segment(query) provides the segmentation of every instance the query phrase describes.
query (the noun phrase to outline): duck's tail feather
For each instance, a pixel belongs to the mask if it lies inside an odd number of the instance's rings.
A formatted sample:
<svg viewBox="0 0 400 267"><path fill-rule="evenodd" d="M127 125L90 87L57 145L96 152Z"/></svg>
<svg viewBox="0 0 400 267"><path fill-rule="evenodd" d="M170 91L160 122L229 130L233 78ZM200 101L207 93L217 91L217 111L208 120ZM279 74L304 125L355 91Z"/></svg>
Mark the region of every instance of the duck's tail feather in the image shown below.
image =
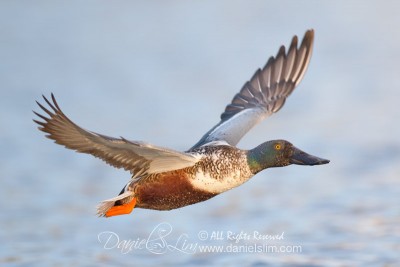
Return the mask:
<svg viewBox="0 0 400 267"><path fill-rule="evenodd" d="M130 191L125 191L125 192L121 194L116 197L106 200L102 201L97 207L97 215L100 217L110 217L118 215L122 215L131 213L136 203L136 198L134 197L134 193Z"/></svg>

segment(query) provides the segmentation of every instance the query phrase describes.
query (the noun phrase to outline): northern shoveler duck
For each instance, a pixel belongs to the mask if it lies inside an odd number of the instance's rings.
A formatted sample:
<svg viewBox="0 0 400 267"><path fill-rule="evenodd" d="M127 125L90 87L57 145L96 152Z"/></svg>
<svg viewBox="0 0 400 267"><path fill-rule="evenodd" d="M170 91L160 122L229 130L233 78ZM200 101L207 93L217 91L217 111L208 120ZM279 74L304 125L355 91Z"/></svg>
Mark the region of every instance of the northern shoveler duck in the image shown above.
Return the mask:
<svg viewBox="0 0 400 267"><path fill-rule="evenodd" d="M313 30L307 30L299 48L297 35L293 38L286 54L284 46L281 46L276 56L269 59L264 68L257 70L253 76L234 97L221 116L220 122L210 130L189 150L181 152L138 141L130 141L124 138L114 138L85 130L74 123L62 112L53 94L50 101L43 96L50 109L37 102L41 109L47 113L48 117L36 113L43 121L33 120L40 125L39 129L47 134L48 138L53 139L56 143L78 152L91 154L103 160L112 166L130 171L133 176L118 196L101 202L97 209L97 215L107 217L131 213L134 207L159 210L171 210L207 200L221 193L243 184L260 171L273 167L283 167L291 164L306 165L326 164L330 161L310 155L293 146L290 142L283 140L268 141L250 150L243 150L236 147L240 139L255 125L282 108L286 99L302 79L308 66L312 52L314 35Z"/></svg>

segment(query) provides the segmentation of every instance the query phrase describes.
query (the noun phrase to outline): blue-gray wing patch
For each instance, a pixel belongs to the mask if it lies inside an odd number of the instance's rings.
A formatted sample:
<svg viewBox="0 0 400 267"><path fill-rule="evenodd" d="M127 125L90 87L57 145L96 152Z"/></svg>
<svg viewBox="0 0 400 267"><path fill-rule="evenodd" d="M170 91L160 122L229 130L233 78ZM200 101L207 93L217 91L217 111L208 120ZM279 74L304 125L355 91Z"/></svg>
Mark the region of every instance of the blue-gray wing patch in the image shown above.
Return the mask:
<svg viewBox="0 0 400 267"><path fill-rule="evenodd" d="M292 92L302 79L308 66L312 53L314 34L313 30L308 30L305 35L299 48L297 35L293 37L291 44L287 53L285 47L281 46L276 56L269 59L263 69L258 69L253 76L234 97L230 104L226 106L225 110L221 116L221 121L202 137L200 141L190 149L196 148L213 141L225 141L232 146L236 145L245 134L255 125L272 114L280 110L284 104L286 99Z"/></svg>

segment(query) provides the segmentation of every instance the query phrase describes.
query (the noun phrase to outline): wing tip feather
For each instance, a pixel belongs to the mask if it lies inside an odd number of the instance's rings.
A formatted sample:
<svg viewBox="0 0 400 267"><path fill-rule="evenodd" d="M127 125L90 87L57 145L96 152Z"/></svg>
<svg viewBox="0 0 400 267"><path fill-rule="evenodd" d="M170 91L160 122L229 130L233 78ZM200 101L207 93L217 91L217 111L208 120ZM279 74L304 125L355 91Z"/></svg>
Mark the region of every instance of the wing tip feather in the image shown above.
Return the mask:
<svg viewBox="0 0 400 267"><path fill-rule="evenodd" d="M274 113L280 110L283 106L287 98L301 81L308 67L312 52L315 33L313 29L307 29L299 46L299 39L297 35L293 35L288 50L283 44L279 49L275 57L271 56L261 70L257 70L250 80L255 85L257 80L260 90L260 94L254 94L253 98L261 98L259 99L248 99L247 91L242 89L250 82L246 82L240 91L225 108L224 112L220 115L221 121L204 135L191 149L198 147L209 141L214 141L219 138L229 138L225 135L235 135L235 133L220 132L216 131L219 125L226 122L237 114L247 109L258 108L264 110L265 114L258 114L253 116L261 116L261 120L255 120L257 123L266 117L264 115ZM236 145L241 137L229 140L231 145ZM228 131L233 129L228 127L222 131Z"/></svg>

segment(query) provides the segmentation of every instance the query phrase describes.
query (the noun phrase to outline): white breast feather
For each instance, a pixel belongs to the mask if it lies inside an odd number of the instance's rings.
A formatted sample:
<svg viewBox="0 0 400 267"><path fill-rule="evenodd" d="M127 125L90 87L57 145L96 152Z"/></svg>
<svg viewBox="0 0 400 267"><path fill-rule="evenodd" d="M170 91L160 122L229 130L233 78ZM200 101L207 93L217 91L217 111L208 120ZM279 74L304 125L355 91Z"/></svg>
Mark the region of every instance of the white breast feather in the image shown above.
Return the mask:
<svg viewBox="0 0 400 267"><path fill-rule="evenodd" d="M218 153L214 153L207 156L213 163L213 167L211 168L212 172L206 172L199 168L192 179L190 179L191 184L196 188L207 192L214 193L218 194L224 192L240 185L245 182L253 176L249 168L248 168L246 160L243 158L239 159L239 162L233 162L232 159L222 159Z"/></svg>

